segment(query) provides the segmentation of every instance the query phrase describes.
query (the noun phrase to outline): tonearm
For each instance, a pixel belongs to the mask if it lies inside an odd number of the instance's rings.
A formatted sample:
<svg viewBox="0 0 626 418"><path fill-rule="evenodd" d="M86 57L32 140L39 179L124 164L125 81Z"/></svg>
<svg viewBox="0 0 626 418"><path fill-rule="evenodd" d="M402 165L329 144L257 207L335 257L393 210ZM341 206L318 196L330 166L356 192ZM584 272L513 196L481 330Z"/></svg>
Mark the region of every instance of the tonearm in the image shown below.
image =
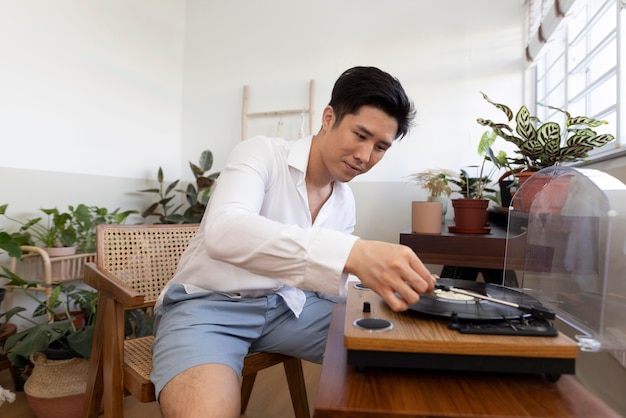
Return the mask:
<svg viewBox="0 0 626 418"><path fill-rule="evenodd" d="M484 300L519 309L521 311L529 314L536 319L543 319L548 320L555 319L555 313L552 311L542 306L532 305L528 306L490 297L485 295L469 291L455 287L437 283L434 288L441 290L448 291Z"/></svg>

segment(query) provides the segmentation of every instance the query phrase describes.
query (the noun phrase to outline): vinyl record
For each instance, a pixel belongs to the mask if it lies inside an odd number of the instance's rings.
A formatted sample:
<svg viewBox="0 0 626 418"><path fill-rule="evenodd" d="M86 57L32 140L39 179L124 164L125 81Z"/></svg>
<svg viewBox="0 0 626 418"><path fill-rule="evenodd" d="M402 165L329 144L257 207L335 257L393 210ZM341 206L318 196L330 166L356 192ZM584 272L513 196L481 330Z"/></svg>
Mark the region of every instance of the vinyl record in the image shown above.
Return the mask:
<svg viewBox="0 0 626 418"><path fill-rule="evenodd" d="M445 291L437 291L421 295L418 303L409 306L409 310L430 315L449 318L455 315L458 319L473 320L497 320L518 318L524 313L516 308L493 302ZM501 300L521 305L541 305L536 299L519 291L502 286L487 283L455 279L442 278L437 281L443 284Z"/></svg>

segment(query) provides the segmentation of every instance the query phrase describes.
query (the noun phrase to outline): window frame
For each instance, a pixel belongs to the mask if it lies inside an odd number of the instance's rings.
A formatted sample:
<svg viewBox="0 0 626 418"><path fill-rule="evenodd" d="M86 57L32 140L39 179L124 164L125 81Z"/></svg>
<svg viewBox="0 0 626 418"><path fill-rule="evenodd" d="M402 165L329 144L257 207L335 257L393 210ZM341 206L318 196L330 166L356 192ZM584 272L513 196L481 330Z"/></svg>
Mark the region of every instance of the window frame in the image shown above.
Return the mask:
<svg viewBox="0 0 626 418"><path fill-rule="evenodd" d="M626 155L625 141L622 134L626 128L626 107L622 103L626 98L626 81L624 72L626 55L626 0L576 0L568 4L568 12L562 16L558 24L554 24L555 10L559 10L559 1L554 2L554 10L547 10L549 23L551 30L549 39L544 40L540 48L533 46L534 38L530 36L537 24L535 15L532 29L530 15L533 2L529 2L529 11L527 39L527 51L528 65L525 75L525 98L530 110L542 120L558 120L555 113L536 103L541 103L570 110L575 102L582 101L586 103L584 110L586 116L609 120L609 124L598 128L598 132L614 134L615 138L612 142L590 152L587 159L573 165L583 165L620 157ZM584 86L579 93L573 96L572 91L574 87L573 78L583 70L589 72L595 57L602 52L611 51L607 48L615 48L615 62L609 70L592 80L584 80ZM571 62L574 45L579 42L587 42L592 35L593 23L606 16L614 9L615 28L610 29L608 34L591 49L587 45L581 59L573 66ZM597 93L608 82L612 82L613 76L616 90L615 102L600 110L591 111L589 103L593 93ZM579 32L574 35L572 28L579 13L587 13L585 23ZM595 5L596 13L589 14L590 5ZM544 16L537 32L541 35ZM581 114L578 110L571 113ZM547 13L545 8L541 13ZM611 46L613 40L615 45Z"/></svg>

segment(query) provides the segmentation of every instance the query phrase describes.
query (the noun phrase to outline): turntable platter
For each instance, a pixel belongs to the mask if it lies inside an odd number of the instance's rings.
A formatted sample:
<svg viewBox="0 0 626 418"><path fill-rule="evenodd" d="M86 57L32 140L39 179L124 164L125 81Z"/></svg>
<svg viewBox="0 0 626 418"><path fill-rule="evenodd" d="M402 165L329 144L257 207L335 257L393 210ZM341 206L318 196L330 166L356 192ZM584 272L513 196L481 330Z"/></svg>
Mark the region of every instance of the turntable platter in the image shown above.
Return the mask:
<svg viewBox="0 0 626 418"><path fill-rule="evenodd" d="M497 320L518 318L525 314L516 308L480 299L445 291L438 290L428 294L421 295L419 302L409 306L409 310L425 314L448 318L454 317L467 320ZM441 278L439 282L446 285L462 289L489 297L514 303L520 305L541 305L539 301L529 295L517 290L494 284L457 279Z"/></svg>

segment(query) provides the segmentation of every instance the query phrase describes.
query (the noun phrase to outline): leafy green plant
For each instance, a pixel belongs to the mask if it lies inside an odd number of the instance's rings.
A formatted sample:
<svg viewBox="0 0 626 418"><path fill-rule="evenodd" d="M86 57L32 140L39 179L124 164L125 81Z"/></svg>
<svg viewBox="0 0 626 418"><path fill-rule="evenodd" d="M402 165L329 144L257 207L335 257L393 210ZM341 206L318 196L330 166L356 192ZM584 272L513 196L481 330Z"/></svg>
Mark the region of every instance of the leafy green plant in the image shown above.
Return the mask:
<svg viewBox="0 0 626 418"><path fill-rule="evenodd" d="M450 182L458 187L457 193L461 194L465 199L481 199L485 198L497 202L496 190L489 187L492 182L491 178L496 171L504 167L508 164L506 153L501 151L496 155L491 147L492 147L497 137L495 133L487 131L482 135L478 148L478 154L483 157L477 176L473 177L468 174L467 170L461 169L458 176L449 177ZM491 162L491 167L486 169L487 162ZM478 166L473 167L478 168Z"/></svg>
<svg viewBox="0 0 626 418"><path fill-rule="evenodd" d="M5 343L4 350L10 362L17 365L27 364L31 355L36 352L44 352L50 348L63 348L72 350L82 357L88 358L91 352L97 306L97 293L93 291L78 289L74 286L53 285L50 296L44 300L40 300L35 294L43 283L24 280L9 270L6 266L2 266L0 277L8 279L7 286L14 286L21 289L25 295L36 302L36 306L31 316L23 315L27 308L18 306L0 314L0 318L4 318L4 322L9 322L13 316L17 316L29 322L32 326L8 338ZM72 305L83 311L85 317L83 326L77 328L74 323L70 309ZM43 322L38 322L33 319L47 314L47 320Z"/></svg>
<svg viewBox="0 0 626 418"><path fill-rule="evenodd" d="M0 250L6 251L10 257L21 258L22 254L22 251L20 247L22 244L17 240L9 233L4 231L0 231Z"/></svg>
<svg viewBox="0 0 626 418"><path fill-rule="evenodd" d="M80 204L75 207L69 206L69 210L72 215L72 221L76 231L76 244L78 252L87 253L93 253L96 249L96 227L101 224L122 224L126 222L127 218L133 214L139 213L135 210L120 211L120 207L110 212L107 208L95 206L88 206L84 204Z"/></svg>
<svg viewBox="0 0 626 418"><path fill-rule="evenodd" d="M515 115L515 129L508 124L513 120L513 112L509 107L503 104L493 102L487 95L481 92L484 99L504 113L507 119L506 123L497 123L487 119L478 118L477 122L481 125L490 127L496 135L516 145L518 157L511 159L513 165L519 166L518 170L537 171L543 168L566 162L574 162L588 157L588 152L592 150L603 146L613 140L615 136L608 134L598 134L592 129L608 122L583 116L572 117L567 111L551 106L545 106L565 115L565 123L563 128L557 123L552 121L543 123L535 116L531 115L527 107L522 105Z"/></svg>
<svg viewBox="0 0 626 418"><path fill-rule="evenodd" d="M125 311L125 336L140 337L151 335L153 334L154 316L150 308L139 308L136 309Z"/></svg>
<svg viewBox="0 0 626 418"><path fill-rule="evenodd" d="M47 247L64 247L76 246L79 252L90 253L95 251L95 232L97 225L107 223L123 224L130 215L138 213L134 210L122 211L119 208L110 212L105 208L80 204L76 206L68 205L68 212L60 212L57 208L45 209L39 209L48 216L45 222L42 217L31 218L23 222L5 214L9 204L0 205L0 214L20 225L19 231L9 234L0 234L0 248L9 247L13 254L22 254L15 251L15 245L34 245L40 243Z"/></svg>
<svg viewBox="0 0 626 418"><path fill-rule="evenodd" d="M176 180L165 186L163 171L160 166L157 173L158 188L152 188L139 191L141 192L158 194L159 198L141 213L143 218L158 216L159 223L167 224L188 223L199 223L202 218L212 190L219 173L205 174L213 167L213 155L210 150L206 150L201 153L198 165L188 162L195 179L195 184L189 183L184 191L176 188L181 180ZM175 205L176 192L184 194L185 204Z"/></svg>
<svg viewBox="0 0 626 418"><path fill-rule="evenodd" d="M461 169L458 177L449 180L458 187L457 193L461 194L463 198L470 199L480 199L487 198L491 200L497 201L496 197L488 193L495 193L497 190L487 187L490 182L490 178L487 176L481 176L473 177L468 174L467 170Z"/></svg>
<svg viewBox="0 0 626 418"><path fill-rule="evenodd" d="M38 217L30 219L25 222L10 217L5 213L9 204L0 205L0 215L4 216L8 219L21 225L18 232L12 235L13 239L23 244L33 244L35 240L40 242L46 247L69 247L73 246L77 238L77 233L72 221L72 214L68 212L60 212L57 208L45 209L40 209L40 211L47 215L45 222L42 217Z"/></svg>

